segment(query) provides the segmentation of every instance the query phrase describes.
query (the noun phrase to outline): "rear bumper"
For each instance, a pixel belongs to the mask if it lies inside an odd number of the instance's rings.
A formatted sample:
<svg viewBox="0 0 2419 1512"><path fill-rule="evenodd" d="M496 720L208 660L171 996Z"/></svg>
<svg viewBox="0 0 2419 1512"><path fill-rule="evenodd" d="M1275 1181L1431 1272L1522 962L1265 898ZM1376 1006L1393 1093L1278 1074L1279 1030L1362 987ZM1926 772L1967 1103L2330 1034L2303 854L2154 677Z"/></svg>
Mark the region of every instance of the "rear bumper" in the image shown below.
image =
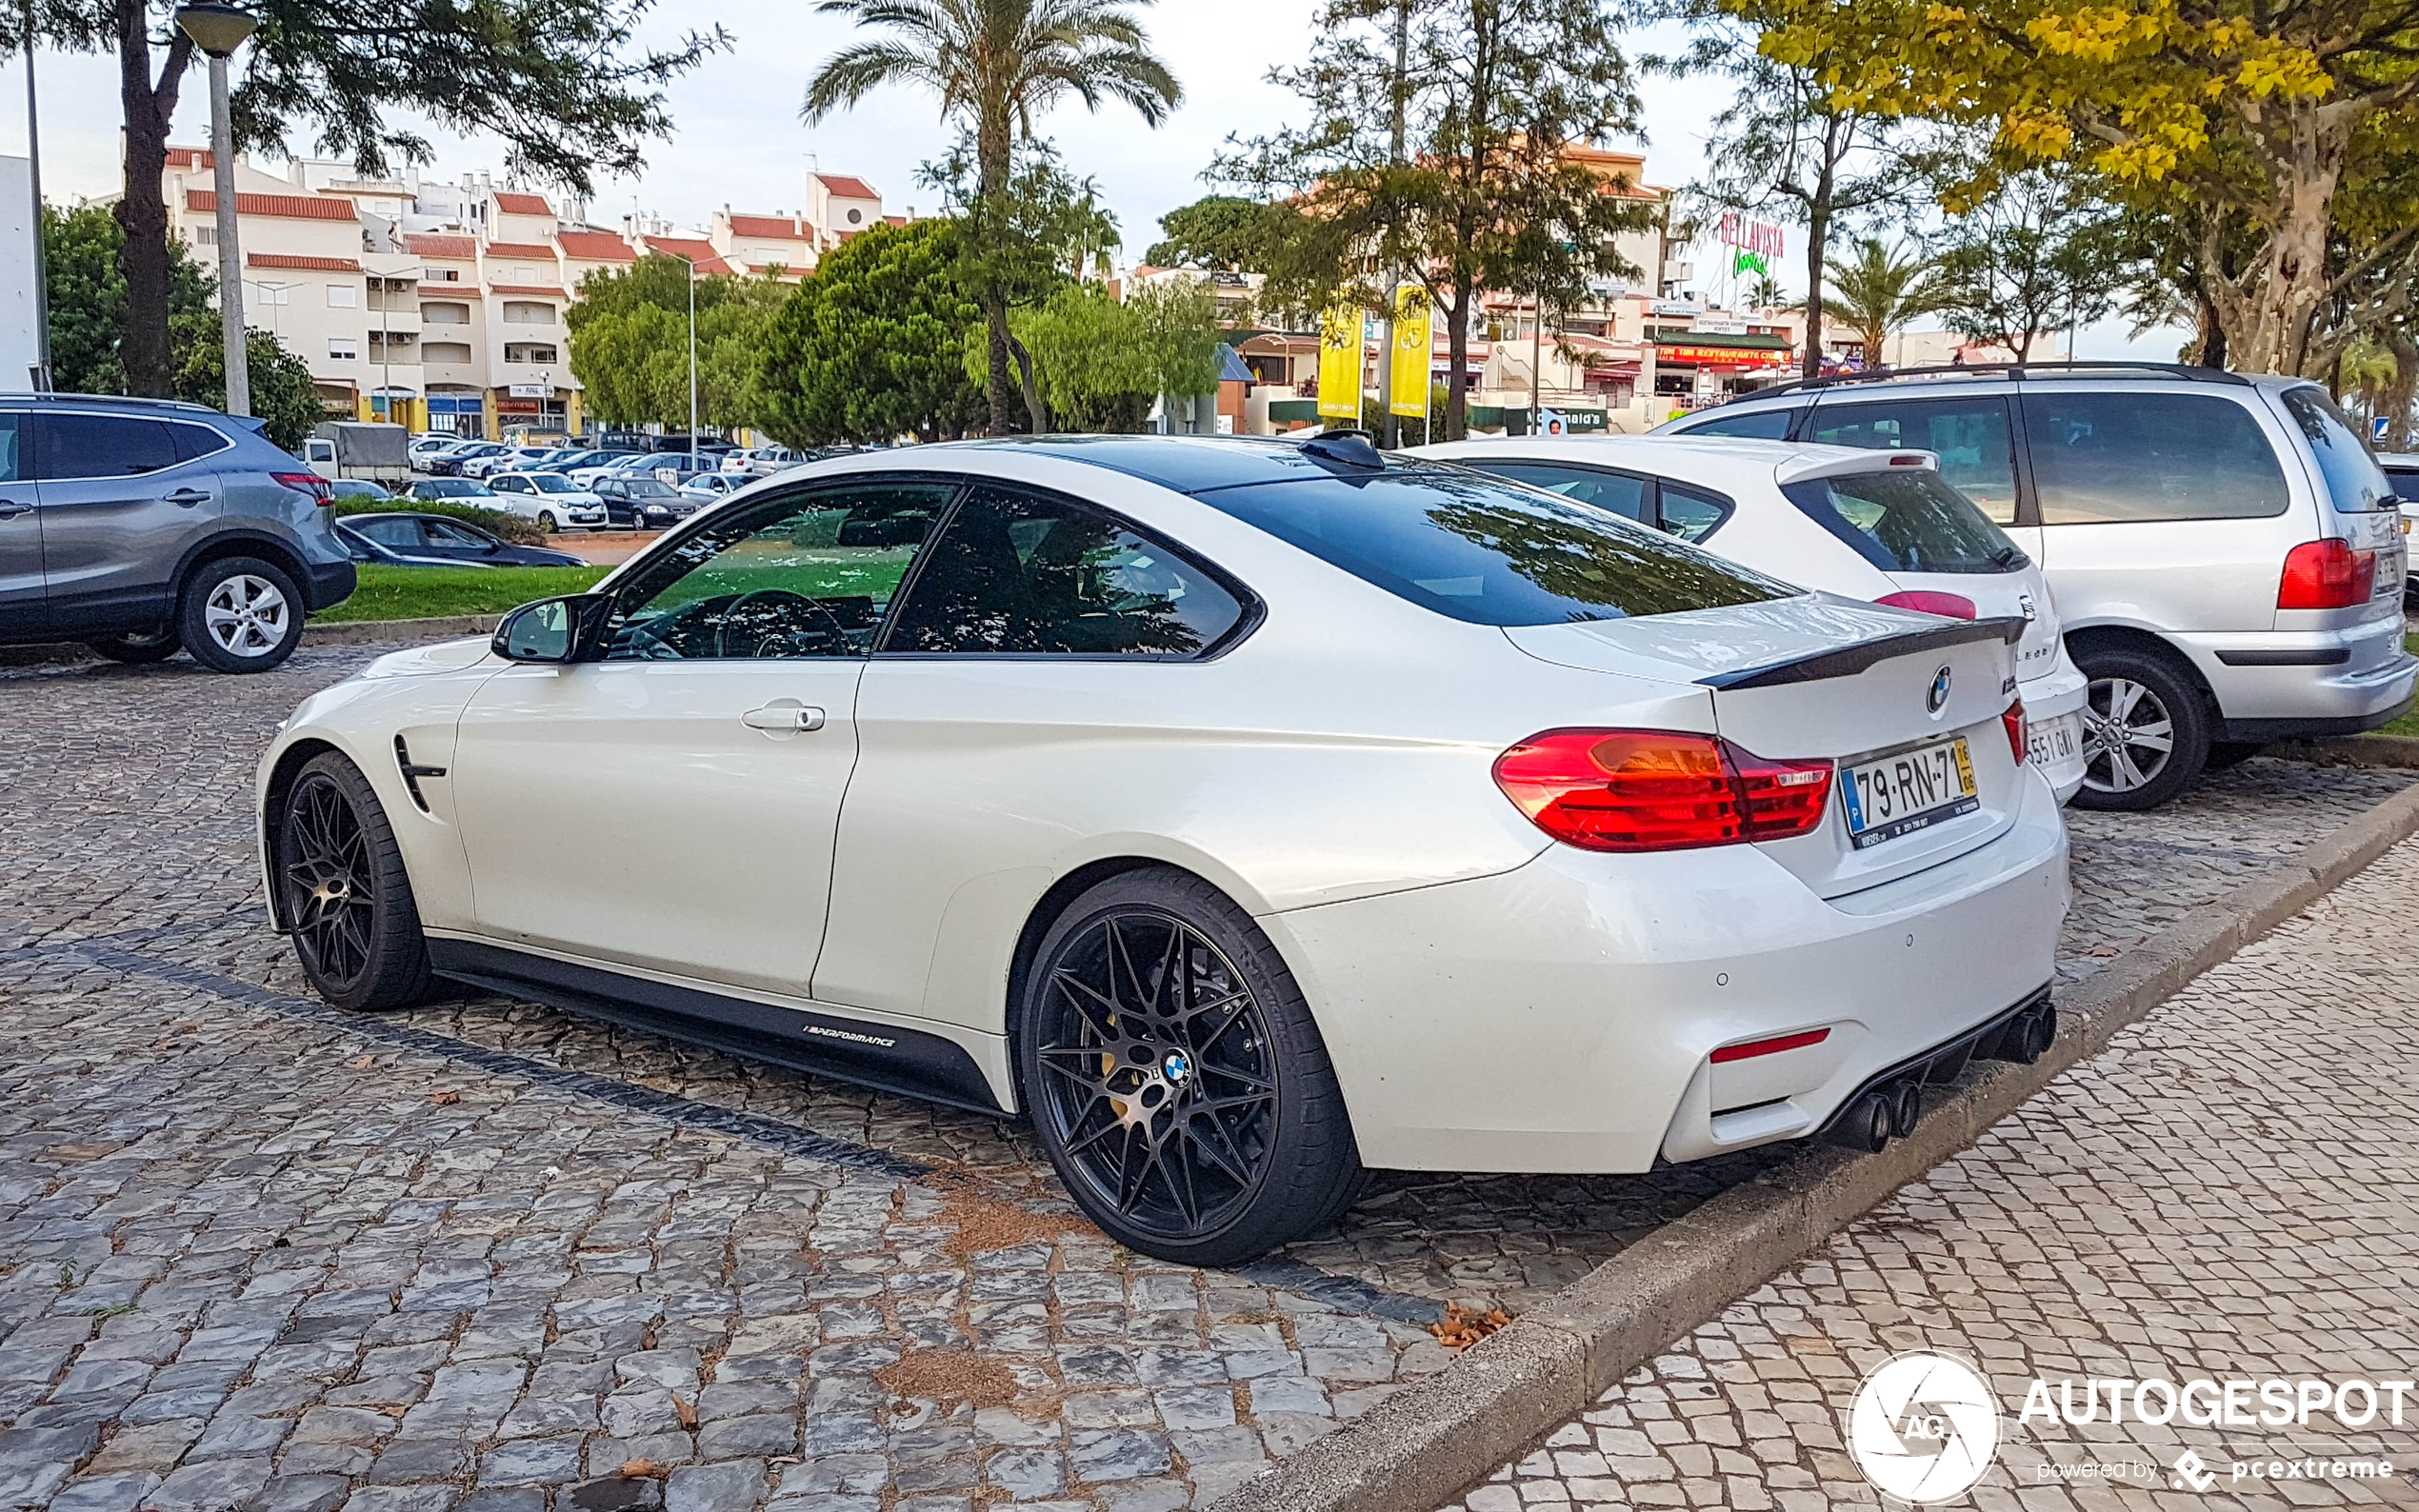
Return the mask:
<svg viewBox="0 0 2419 1512"><path fill-rule="evenodd" d="M331 607L349 598L356 588L358 577L356 567L349 558L331 563L308 565L305 590L307 609L313 612Z"/></svg>
<svg viewBox="0 0 2419 1512"><path fill-rule="evenodd" d="M1643 856L1601 856L1555 846L1523 867L1498 876L1267 916L1261 921L1291 963L1316 1011L1368 1164L1388 1168L1623 1173L1814 1133L1869 1076L1966 1033L2032 995L2051 977L2055 940L2068 905L2067 843L2057 805L2046 783L2029 781L2015 822L1993 841L1916 874L1827 903L1752 846ZM1819 1044L1716 1065L1709 1058L1716 1047L1818 1028L1829 1031Z"/></svg>
<svg viewBox="0 0 2419 1512"><path fill-rule="evenodd" d="M2047 743L2036 741L2035 766L2049 783L2060 805L2069 802L2082 786L2088 763L2081 737L2081 716L2088 703L2089 680L2062 649L2051 670L2019 684L2018 692L2024 703L2029 723L2036 732L2043 732L2053 724L2065 723L2069 739L2054 743L2065 754L2045 759L2038 747Z"/></svg>
<svg viewBox="0 0 2419 1512"><path fill-rule="evenodd" d="M2402 648L2403 622L2399 614L2338 629L2182 635L2171 638L2191 659L2217 698L2226 739L2271 739L2290 735L2351 732L2388 722L2409 704L2419 682L2419 662Z"/></svg>

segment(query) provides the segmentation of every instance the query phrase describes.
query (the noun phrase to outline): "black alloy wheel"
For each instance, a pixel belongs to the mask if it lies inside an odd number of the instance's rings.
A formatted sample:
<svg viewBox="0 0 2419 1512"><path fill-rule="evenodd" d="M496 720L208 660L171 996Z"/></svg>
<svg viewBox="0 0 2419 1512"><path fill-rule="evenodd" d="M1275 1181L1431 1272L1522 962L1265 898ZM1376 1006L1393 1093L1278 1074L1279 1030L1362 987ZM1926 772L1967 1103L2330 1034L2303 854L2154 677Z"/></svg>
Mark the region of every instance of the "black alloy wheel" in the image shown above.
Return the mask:
<svg viewBox="0 0 2419 1512"><path fill-rule="evenodd" d="M1248 916L1205 883L1180 874L1150 872L1114 880L1081 899L1049 934L1028 981L1019 1039L1028 1102L1044 1145L1079 1204L1117 1241L1147 1254L1194 1264L1237 1263L1336 1218L1358 1189L1359 1163L1324 1048L1290 976Z"/></svg>
<svg viewBox="0 0 2419 1512"><path fill-rule="evenodd" d="M338 1006L360 1009L403 1006L425 997L430 977L425 941L400 854L384 813L365 779L345 758L329 752L308 763L285 793L274 853L281 909L307 980L318 994Z"/></svg>

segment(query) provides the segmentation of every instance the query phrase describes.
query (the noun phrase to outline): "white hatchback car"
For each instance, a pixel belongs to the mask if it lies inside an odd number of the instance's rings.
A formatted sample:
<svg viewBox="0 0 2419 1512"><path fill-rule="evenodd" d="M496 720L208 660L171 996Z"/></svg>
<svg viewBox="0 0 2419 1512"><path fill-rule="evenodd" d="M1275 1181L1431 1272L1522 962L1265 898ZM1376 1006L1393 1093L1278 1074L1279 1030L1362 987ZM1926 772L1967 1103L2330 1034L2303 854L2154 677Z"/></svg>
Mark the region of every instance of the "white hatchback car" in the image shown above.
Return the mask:
<svg viewBox="0 0 2419 1512"><path fill-rule="evenodd" d="M1923 1090L1978 1056L2036 1057L2055 1025L2048 989L2069 887L2063 818L2013 720L2013 621L1954 621L1796 589L1629 522L1460 467L1382 457L1363 440L1097 436L925 446L814 463L683 524L589 592L515 609L493 637L396 652L300 705L264 756L256 788L272 916L323 997L356 1009L413 1002L436 974L887 1088L1026 1118L1079 1204L1119 1243L1181 1263L1231 1263L1326 1224L1353 1200L1364 1167L1621 1173L1819 1133L1873 1148L1919 1116Z"/></svg>
<svg viewBox="0 0 2419 1512"><path fill-rule="evenodd" d="M1941 479L1934 454L1714 438L1597 436L1481 440L1413 449L1530 484L1648 524L1773 577L1821 590L1956 618L2012 617L2026 622L2017 655L2018 688L2028 719L2029 753L2064 804L2081 788L2087 771L2082 722L2089 685L2065 649L2053 596L2036 565L1969 500Z"/></svg>
<svg viewBox="0 0 2419 1512"><path fill-rule="evenodd" d="M505 511L534 520L547 534L565 529L605 529L608 523L606 507L601 498L592 491L578 487L563 474L550 471L516 471L492 474L484 480Z"/></svg>

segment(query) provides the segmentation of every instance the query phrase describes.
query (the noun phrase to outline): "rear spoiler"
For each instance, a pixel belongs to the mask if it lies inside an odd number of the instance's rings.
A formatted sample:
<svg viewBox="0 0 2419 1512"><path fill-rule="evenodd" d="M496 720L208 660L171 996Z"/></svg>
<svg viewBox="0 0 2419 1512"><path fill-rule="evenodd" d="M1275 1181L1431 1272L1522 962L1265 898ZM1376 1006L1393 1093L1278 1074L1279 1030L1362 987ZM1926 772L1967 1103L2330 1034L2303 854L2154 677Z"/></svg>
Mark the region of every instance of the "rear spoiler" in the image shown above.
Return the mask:
<svg viewBox="0 0 2419 1512"><path fill-rule="evenodd" d="M1698 680L1699 685L1722 690L1779 686L1856 675L1885 660L1994 638L2012 646L2020 640L2029 622L2020 616L2009 616L1972 621L1949 621L1781 662L1717 673Z"/></svg>

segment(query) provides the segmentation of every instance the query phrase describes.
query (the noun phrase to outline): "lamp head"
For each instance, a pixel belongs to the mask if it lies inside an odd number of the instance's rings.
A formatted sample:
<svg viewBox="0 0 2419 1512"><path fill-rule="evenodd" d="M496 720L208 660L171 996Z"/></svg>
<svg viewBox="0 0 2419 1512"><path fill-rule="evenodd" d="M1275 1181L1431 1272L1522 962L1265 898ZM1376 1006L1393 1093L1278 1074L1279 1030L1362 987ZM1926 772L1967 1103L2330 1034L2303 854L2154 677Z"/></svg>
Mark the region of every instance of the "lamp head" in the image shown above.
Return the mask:
<svg viewBox="0 0 2419 1512"><path fill-rule="evenodd" d="M180 7L174 15L179 29L207 54L220 59L231 55L257 29L258 17L241 7L213 0L199 0Z"/></svg>

